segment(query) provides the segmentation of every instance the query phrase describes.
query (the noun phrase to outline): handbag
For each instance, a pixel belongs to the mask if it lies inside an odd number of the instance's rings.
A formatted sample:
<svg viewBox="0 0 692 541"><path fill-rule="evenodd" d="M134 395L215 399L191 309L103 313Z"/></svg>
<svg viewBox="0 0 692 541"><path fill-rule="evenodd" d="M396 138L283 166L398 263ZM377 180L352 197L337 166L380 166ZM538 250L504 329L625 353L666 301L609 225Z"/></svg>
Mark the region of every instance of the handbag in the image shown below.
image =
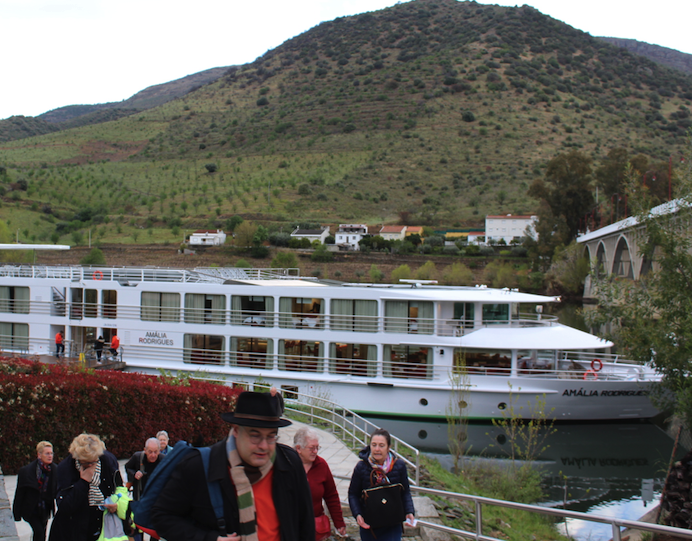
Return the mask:
<svg viewBox="0 0 692 541"><path fill-rule="evenodd" d="M331 534L331 526L329 518L326 514L315 517L315 529L316 537L315 535L317 541L323 540Z"/></svg>
<svg viewBox="0 0 692 541"><path fill-rule="evenodd" d="M404 509L402 495L404 488L400 482L395 484L379 485L363 490L362 495L363 506L362 511L362 515L365 522L373 528L379 528L391 526L402 523L405 519L406 515ZM371 474L371 485L372 481L373 471Z"/></svg>

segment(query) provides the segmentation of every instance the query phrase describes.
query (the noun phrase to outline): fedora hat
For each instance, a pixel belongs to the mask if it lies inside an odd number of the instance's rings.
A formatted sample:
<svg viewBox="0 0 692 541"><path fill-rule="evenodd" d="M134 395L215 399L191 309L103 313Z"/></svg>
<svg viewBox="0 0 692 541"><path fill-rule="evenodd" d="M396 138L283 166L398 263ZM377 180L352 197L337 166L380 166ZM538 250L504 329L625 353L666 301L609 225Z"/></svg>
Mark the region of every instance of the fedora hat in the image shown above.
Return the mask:
<svg viewBox="0 0 692 541"><path fill-rule="evenodd" d="M278 428L287 426L293 424L289 420L281 418L282 408L280 399L278 395L274 396L268 393L260 393L247 391L241 393L237 399L235 411L221 414L222 419L227 422L236 425L260 428Z"/></svg>

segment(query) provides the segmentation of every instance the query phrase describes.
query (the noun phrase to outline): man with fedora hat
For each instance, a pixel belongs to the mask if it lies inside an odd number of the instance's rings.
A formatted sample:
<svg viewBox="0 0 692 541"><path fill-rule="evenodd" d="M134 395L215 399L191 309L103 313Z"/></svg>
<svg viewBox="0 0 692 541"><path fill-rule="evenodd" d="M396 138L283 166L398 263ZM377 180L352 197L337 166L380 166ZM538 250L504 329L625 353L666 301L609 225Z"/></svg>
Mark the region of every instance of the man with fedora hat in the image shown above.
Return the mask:
<svg viewBox="0 0 692 541"><path fill-rule="evenodd" d="M213 445L210 452L208 476L206 480L200 453L190 453L176 466L152 509L152 518L156 531L168 541L315 541L314 520L310 490L301 460L291 447L277 443L278 429L292 423L281 417L282 403L279 394L244 392L239 395L234 412L222 414L222 418L232 426L227 439ZM210 497L207 482L220 482L223 501L225 525L216 520Z"/></svg>

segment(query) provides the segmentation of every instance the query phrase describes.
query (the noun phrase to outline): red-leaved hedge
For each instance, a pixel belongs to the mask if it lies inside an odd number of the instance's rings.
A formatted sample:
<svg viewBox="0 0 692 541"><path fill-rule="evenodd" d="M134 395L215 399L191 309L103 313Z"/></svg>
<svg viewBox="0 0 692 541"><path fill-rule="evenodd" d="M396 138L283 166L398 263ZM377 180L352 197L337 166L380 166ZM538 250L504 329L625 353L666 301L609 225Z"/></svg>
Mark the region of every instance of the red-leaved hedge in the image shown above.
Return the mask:
<svg viewBox="0 0 692 541"><path fill-rule="evenodd" d="M115 371L87 371L17 359L0 358L0 465L4 473L11 474L35 458L35 445L43 439L53 443L57 462L67 456L69 445L76 435L85 432L99 435L108 449L119 458L126 458L143 448L145 440L163 429L169 433L172 444L181 439L199 445L208 445L224 438L230 426L221 420L220 414L234 409L237 396L242 389L190 380L188 386L168 384L165 378Z"/></svg>

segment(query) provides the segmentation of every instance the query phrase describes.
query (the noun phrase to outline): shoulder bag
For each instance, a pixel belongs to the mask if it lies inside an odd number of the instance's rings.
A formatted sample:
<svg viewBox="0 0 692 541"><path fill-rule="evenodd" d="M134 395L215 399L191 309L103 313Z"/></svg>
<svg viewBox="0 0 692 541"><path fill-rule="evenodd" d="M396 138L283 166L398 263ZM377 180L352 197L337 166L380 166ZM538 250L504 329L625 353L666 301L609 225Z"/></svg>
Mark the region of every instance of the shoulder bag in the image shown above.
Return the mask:
<svg viewBox="0 0 692 541"><path fill-rule="evenodd" d="M374 470L370 473L371 487L362 491L362 500L363 502L362 513L364 521L373 528L379 528L392 526L402 523L405 519L405 513L402 498L404 486L400 483L372 486L374 484L373 477Z"/></svg>

